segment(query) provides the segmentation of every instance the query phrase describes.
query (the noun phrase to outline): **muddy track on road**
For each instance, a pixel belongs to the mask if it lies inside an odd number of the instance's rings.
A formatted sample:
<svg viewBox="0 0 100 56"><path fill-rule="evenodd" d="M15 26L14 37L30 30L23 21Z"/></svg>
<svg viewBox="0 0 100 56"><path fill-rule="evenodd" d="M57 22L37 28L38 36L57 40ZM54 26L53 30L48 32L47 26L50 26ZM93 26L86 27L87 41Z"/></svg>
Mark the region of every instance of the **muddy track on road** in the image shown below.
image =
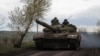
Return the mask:
<svg viewBox="0 0 100 56"><path fill-rule="evenodd" d="M82 48L78 50L31 50L24 53L18 54L13 56L100 56L100 48Z"/></svg>

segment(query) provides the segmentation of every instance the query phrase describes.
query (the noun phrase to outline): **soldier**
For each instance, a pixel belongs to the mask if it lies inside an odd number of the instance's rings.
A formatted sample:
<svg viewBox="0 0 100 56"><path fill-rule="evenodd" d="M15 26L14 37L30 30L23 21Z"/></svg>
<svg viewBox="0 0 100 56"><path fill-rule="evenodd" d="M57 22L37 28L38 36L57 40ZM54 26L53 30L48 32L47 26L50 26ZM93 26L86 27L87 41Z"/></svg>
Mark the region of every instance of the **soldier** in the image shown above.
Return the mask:
<svg viewBox="0 0 100 56"><path fill-rule="evenodd" d="M63 24L62 22L62 27L70 25L69 24L69 23L67 19L64 19Z"/></svg>
<svg viewBox="0 0 100 56"><path fill-rule="evenodd" d="M72 24L68 25L74 29L71 31L76 31L77 29L78 28L74 25Z"/></svg>
<svg viewBox="0 0 100 56"><path fill-rule="evenodd" d="M72 24L69 24L68 20L66 19L65 18L62 24L62 27L63 31L68 32L66 31L72 32L77 30L76 26Z"/></svg>
<svg viewBox="0 0 100 56"><path fill-rule="evenodd" d="M57 16L56 18L55 16L53 20L51 20L51 24L52 26L55 25L59 25L60 24L58 18L57 20Z"/></svg>
<svg viewBox="0 0 100 56"><path fill-rule="evenodd" d="M58 32L56 33L60 32L61 24L60 24L58 19L56 18L58 17L53 17L55 18L51 20L51 27L55 30ZM45 27L43 31L46 32L52 32L50 29L46 28Z"/></svg>
<svg viewBox="0 0 100 56"><path fill-rule="evenodd" d="M60 29L62 27L61 24L60 24L58 19L56 18L58 17L53 17L55 18L51 20L51 25L57 32L61 32Z"/></svg>

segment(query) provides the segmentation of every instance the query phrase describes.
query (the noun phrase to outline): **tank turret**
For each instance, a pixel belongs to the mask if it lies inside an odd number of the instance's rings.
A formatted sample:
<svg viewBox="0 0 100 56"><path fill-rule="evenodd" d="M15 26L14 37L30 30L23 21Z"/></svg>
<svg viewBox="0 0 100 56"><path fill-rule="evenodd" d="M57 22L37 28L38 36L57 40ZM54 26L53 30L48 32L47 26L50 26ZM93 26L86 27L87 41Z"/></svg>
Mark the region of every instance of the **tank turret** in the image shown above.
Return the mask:
<svg viewBox="0 0 100 56"><path fill-rule="evenodd" d="M57 26L53 25L53 26L49 25L46 23L37 19L36 18L36 23L37 23L45 27L46 28L42 30L45 32L46 31L52 31L54 33L60 33L61 32L61 28L60 30L61 26L59 25L55 25Z"/></svg>
<svg viewBox="0 0 100 56"><path fill-rule="evenodd" d="M40 21L37 19L36 18L36 23L37 23L49 29L53 32L56 33L56 29L55 31L51 26L46 23L42 21Z"/></svg>

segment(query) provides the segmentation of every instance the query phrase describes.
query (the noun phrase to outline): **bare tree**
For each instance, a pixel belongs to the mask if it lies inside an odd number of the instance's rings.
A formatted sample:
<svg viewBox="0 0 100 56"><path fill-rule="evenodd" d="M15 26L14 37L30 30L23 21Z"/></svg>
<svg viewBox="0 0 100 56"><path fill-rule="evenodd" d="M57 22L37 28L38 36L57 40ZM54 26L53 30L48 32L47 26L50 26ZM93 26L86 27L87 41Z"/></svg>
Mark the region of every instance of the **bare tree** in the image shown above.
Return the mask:
<svg viewBox="0 0 100 56"><path fill-rule="evenodd" d="M0 21L0 29L4 27L1 26L4 24L5 20L5 18L1 18Z"/></svg>
<svg viewBox="0 0 100 56"><path fill-rule="evenodd" d="M23 39L27 33L34 21L34 20L38 19L42 19L44 17L45 13L46 11L47 13L50 3L49 5L49 0L22 0L27 3L25 5L23 8L23 9L18 8L18 7L14 9L14 10L9 13L9 17L11 21L11 23L9 23L9 26L14 30L18 31L18 35L19 34L21 38L20 39L16 44L16 47L21 47L21 44Z"/></svg>
<svg viewBox="0 0 100 56"><path fill-rule="evenodd" d="M4 19L0 19L0 24L1 26L4 22Z"/></svg>
<svg viewBox="0 0 100 56"><path fill-rule="evenodd" d="M31 17L35 16L39 16L38 17L34 17L34 19L43 19L43 17L46 11L48 11L50 3L50 0L21 0L24 1L30 6L28 6L29 8L27 10L26 14L31 15L33 16ZM37 25L37 34L38 32L38 23ZM30 7L32 10L29 10ZM32 11L33 10L35 11ZM31 13L30 14L30 12L31 12ZM32 15L33 14L35 15Z"/></svg>

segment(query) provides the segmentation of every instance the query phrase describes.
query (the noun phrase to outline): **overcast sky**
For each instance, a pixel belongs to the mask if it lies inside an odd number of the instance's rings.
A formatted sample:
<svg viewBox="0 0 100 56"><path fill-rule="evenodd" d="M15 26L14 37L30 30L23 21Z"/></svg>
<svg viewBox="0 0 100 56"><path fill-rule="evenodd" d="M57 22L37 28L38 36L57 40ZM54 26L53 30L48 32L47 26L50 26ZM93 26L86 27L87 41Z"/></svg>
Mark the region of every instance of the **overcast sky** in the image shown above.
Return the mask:
<svg viewBox="0 0 100 56"><path fill-rule="evenodd" d="M69 17L72 15L72 16L69 20L70 22L78 26L94 26L96 23L99 18L100 20L100 0L52 0L51 3L50 10L45 17L46 19L45 20L50 23L49 21L53 18L55 17L59 17L57 18L61 21L60 22L64 21L62 20ZM20 0L0 0L0 18L5 18L6 22L7 23L2 26L4 27L3 30L7 30L9 28L6 27L9 20L8 19L8 12L12 10L16 7L19 6L20 8L23 4L24 3L20 2Z"/></svg>

